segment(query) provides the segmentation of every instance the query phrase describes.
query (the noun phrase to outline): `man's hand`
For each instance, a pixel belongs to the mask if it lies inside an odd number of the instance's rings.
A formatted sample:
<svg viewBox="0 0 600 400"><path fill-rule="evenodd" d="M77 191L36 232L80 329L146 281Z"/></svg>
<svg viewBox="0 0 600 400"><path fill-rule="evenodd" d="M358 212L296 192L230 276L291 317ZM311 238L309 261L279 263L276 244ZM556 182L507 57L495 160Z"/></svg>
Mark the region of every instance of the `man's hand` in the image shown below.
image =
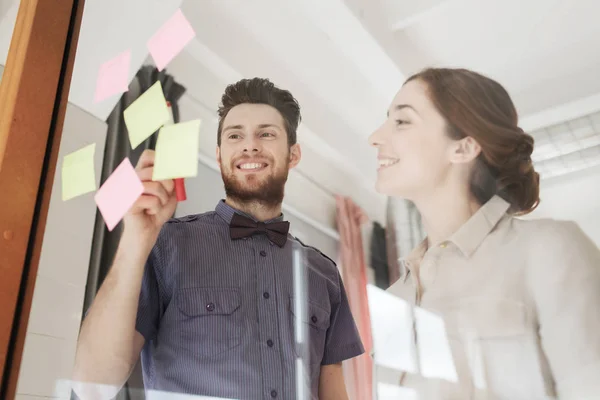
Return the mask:
<svg viewBox="0 0 600 400"><path fill-rule="evenodd" d="M136 167L137 174L144 186L144 192L124 217L124 231L123 236L137 241L138 246L133 246L144 248L148 250L152 247L163 225L173 216L177 203L173 180L157 181L152 181L155 157L155 152L152 150L145 150L142 154Z"/></svg>

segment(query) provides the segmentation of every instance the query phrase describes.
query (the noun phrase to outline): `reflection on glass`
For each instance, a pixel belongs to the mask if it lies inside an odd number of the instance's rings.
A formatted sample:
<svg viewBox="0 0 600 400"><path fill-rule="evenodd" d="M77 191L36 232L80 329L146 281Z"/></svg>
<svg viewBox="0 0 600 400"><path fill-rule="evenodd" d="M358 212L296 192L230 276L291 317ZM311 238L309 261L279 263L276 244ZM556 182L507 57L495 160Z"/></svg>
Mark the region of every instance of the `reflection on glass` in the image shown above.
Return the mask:
<svg viewBox="0 0 600 400"><path fill-rule="evenodd" d="M162 391L157 391L151 390L146 393L146 400L237 400L235 399L229 399L217 397L212 397L193 395L184 394Z"/></svg>
<svg viewBox="0 0 600 400"><path fill-rule="evenodd" d="M310 378L305 367L309 362L309 353L310 339L308 333L307 326L304 322L308 315L307 311L308 305L307 286L307 275L305 255L303 247L299 243L294 242L292 253L294 296L294 333L296 352L296 360L295 364L296 372L296 400L305 400L309 398L310 393Z"/></svg>
<svg viewBox="0 0 600 400"><path fill-rule="evenodd" d="M458 378L443 318L420 307L413 307L405 301L372 285L368 285L369 306L371 318L374 347L373 356L376 365L411 373L418 373L426 378L435 378L457 383Z"/></svg>
<svg viewBox="0 0 600 400"><path fill-rule="evenodd" d="M133 399L158 400L237 400L237 399L217 397L202 396L171 392L154 390L134 389L129 388L128 393L128 398ZM111 385L107 385L87 383L65 380L57 380L57 386L70 387L77 393L86 393L86 399L107 399L114 398L119 388Z"/></svg>
<svg viewBox="0 0 600 400"><path fill-rule="evenodd" d="M377 388L377 399L380 400L419 400L419 397L416 391L412 389L400 387L400 386L384 383L378 383Z"/></svg>
<svg viewBox="0 0 600 400"><path fill-rule="evenodd" d="M480 343L476 339L476 335L472 333L464 334L465 347L465 351L470 372L473 384L477 389L483 390L487 388L485 373L485 369L483 357L483 351Z"/></svg>
<svg viewBox="0 0 600 400"><path fill-rule="evenodd" d="M417 335L417 344L420 372L424 377L444 379L455 383L458 379L456 370L449 344L444 322L441 317L419 307L415 307L415 323Z"/></svg>
<svg viewBox="0 0 600 400"><path fill-rule="evenodd" d="M373 358L376 365L387 367L400 371L417 372L417 363L414 344L413 321L410 305L403 300L372 285L367 285L367 289L373 339Z"/></svg>

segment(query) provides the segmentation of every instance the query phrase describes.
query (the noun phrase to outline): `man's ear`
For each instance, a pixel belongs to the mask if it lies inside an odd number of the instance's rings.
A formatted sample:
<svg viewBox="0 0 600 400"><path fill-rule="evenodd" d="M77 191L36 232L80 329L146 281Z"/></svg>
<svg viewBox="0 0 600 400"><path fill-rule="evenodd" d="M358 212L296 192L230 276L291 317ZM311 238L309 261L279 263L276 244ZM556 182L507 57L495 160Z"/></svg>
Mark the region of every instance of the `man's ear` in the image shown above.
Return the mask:
<svg viewBox="0 0 600 400"><path fill-rule="evenodd" d="M301 149L300 145L297 143L290 147L290 156L289 169L291 169L297 166L301 159Z"/></svg>
<svg viewBox="0 0 600 400"><path fill-rule="evenodd" d="M216 159L220 169L221 166L221 161L220 146L217 146L216 149Z"/></svg>
<svg viewBox="0 0 600 400"><path fill-rule="evenodd" d="M459 164L468 163L474 160L478 157L481 152L481 146L474 138L470 137L466 137L459 140L454 141L451 148L450 161Z"/></svg>

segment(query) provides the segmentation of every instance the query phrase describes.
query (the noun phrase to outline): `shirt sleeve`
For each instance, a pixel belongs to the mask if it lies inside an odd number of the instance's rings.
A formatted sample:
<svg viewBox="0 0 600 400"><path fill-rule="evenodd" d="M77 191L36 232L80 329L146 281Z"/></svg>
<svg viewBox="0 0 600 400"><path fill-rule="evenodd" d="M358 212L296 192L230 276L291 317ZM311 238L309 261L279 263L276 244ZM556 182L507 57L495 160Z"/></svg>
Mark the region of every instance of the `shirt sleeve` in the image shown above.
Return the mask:
<svg viewBox="0 0 600 400"><path fill-rule="evenodd" d="M558 398L565 400L596 398L600 391L600 252L598 248L581 230L574 222L554 222L533 238L536 248L535 259L530 260L533 267L529 275L530 285L538 314L540 336L542 347L550 366L556 386Z"/></svg>
<svg viewBox="0 0 600 400"><path fill-rule="evenodd" d="M330 326L326 334L325 349L323 358L321 364L324 365L336 364L348 359L358 356L364 353L364 348L362 343L353 317L351 312L346 293L342 280L338 273L337 277L339 282L340 292L339 302L332 304L330 322Z"/></svg>
<svg viewBox="0 0 600 400"><path fill-rule="evenodd" d="M157 270L161 267L158 255L159 251L157 243L152 250L145 266L143 276L139 300L136 322L136 329L145 339L147 343L155 338L159 328L162 307L161 302L161 297L159 281L159 274Z"/></svg>

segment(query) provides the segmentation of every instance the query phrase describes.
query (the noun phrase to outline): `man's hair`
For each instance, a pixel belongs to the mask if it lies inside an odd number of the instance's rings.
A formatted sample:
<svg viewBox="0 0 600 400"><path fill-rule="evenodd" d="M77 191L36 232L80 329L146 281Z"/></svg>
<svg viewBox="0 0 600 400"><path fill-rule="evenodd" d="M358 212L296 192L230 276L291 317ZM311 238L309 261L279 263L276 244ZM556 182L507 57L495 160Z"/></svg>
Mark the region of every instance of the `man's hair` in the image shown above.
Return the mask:
<svg viewBox="0 0 600 400"><path fill-rule="evenodd" d="M221 146L221 135L223 127L223 121L231 109L236 106L242 104L265 104L273 107L281 114L283 118L288 139L288 145L291 146L297 143L297 129L301 120L300 107L297 101L289 91L278 88L272 82L267 79L259 78L243 79L233 84L227 86L221 100L221 103L218 110L219 122L217 137L217 145Z"/></svg>

